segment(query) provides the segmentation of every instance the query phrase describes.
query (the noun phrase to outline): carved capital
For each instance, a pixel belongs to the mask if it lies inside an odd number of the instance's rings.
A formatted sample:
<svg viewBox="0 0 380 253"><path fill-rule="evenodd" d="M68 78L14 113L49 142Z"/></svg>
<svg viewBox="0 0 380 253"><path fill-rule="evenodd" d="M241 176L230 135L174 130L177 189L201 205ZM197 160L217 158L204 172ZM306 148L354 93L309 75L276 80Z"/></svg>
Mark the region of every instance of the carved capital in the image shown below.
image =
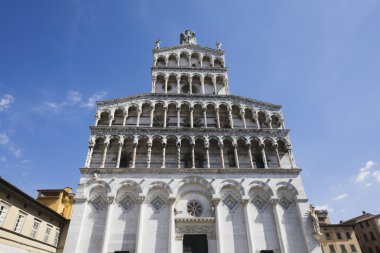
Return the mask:
<svg viewBox="0 0 380 253"><path fill-rule="evenodd" d="M269 200L269 202L274 208L278 203L278 199L273 198Z"/></svg>

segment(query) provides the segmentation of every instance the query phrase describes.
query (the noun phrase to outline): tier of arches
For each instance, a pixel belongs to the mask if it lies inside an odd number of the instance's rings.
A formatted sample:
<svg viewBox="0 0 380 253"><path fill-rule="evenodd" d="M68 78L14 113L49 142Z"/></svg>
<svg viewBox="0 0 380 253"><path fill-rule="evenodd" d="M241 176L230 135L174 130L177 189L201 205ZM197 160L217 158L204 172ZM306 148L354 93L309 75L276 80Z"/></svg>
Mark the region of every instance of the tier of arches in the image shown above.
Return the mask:
<svg viewBox="0 0 380 253"><path fill-rule="evenodd" d="M131 104L124 107L119 107L111 109L99 109L96 115L95 126L112 126L117 125L135 127L179 127L202 128L235 128L258 129L284 129L282 114L275 112L270 112L262 110L257 111L253 108L245 107L235 104L232 105L223 103L219 104L209 103L197 103L191 104L187 102L164 102L160 101L156 102L147 101L140 104Z"/></svg>
<svg viewBox="0 0 380 253"><path fill-rule="evenodd" d="M225 66L224 58L222 57L209 55L196 52L183 51L183 52L164 54L154 55L154 66L159 67L194 67L215 68L224 68Z"/></svg>
<svg viewBox="0 0 380 253"><path fill-rule="evenodd" d="M168 74L160 73L155 73L152 78L152 93L158 93L181 94L202 94L225 95L229 94L228 87L228 81L225 75L218 74L209 74L205 75L195 74L190 75L185 73L177 74L172 73Z"/></svg>
<svg viewBox="0 0 380 253"><path fill-rule="evenodd" d="M262 140L257 138L248 139L243 137L210 137L198 136L194 137L186 136L153 136L142 135L138 136L103 136L93 137L90 141L88 156L86 162L85 167L98 168L194 168L215 168L219 169L230 168L294 168L295 166L290 145L286 139L282 138L275 139L267 138Z"/></svg>

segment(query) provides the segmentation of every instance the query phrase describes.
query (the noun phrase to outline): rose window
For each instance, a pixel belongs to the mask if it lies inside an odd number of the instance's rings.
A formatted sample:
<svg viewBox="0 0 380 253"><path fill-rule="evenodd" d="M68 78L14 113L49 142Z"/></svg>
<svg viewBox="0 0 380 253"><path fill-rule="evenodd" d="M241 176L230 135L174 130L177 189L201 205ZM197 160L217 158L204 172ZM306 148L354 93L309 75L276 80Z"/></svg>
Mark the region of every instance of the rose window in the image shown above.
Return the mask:
<svg viewBox="0 0 380 253"><path fill-rule="evenodd" d="M194 201L189 201L187 205L187 212L192 216L197 217L201 216L202 212L202 206L198 201L192 200Z"/></svg>

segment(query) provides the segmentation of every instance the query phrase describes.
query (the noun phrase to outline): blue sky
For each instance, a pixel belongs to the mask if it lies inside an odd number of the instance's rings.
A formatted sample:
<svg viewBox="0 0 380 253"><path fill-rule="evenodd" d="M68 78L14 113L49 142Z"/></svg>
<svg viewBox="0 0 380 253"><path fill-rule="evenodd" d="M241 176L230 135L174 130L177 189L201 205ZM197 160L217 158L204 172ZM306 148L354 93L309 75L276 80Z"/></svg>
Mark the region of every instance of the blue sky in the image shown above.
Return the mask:
<svg viewBox="0 0 380 253"><path fill-rule="evenodd" d="M79 169L84 163L90 131L88 126L94 123L95 100L121 97L150 91L150 70L154 41L160 37L163 47L178 44L180 32L186 29L195 29L199 45L214 47L217 40L222 42L226 55L231 93L277 104L282 104L287 127L291 129L291 137L298 166L303 169L302 175L306 192L312 204L328 208L332 220L336 222L360 214L362 210L380 214L378 195L380 191L379 103L380 85L380 1L374 0L351 1L347 0L233 1L168 1L120 1L79 1L32 1L4 0L0 5L0 175L33 196L38 188L76 187L79 179Z"/></svg>

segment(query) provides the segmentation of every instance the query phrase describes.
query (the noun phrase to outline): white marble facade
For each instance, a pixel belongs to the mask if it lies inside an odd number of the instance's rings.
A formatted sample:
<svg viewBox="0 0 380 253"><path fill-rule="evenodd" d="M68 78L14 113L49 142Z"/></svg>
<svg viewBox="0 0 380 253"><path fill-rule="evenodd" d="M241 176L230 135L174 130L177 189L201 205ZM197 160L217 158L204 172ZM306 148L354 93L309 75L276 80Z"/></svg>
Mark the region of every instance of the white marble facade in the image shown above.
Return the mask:
<svg viewBox="0 0 380 253"><path fill-rule="evenodd" d="M280 106L237 96L230 95L225 57L220 44L214 49L198 46L193 32L187 31L181 35L181 45L161 49L159 40L154 51L154 60L152 68L152 93L98 102L95 123L91 130L87 159L82 170L73 214L64 253L98 253L118 252L141 253L301 253L320 253L321 249L314 238L308 200L303 189L302 181L292 153L289 132L285 127ZM201 235L205 243L200 246L189 239L193 235Z"/></svg>

